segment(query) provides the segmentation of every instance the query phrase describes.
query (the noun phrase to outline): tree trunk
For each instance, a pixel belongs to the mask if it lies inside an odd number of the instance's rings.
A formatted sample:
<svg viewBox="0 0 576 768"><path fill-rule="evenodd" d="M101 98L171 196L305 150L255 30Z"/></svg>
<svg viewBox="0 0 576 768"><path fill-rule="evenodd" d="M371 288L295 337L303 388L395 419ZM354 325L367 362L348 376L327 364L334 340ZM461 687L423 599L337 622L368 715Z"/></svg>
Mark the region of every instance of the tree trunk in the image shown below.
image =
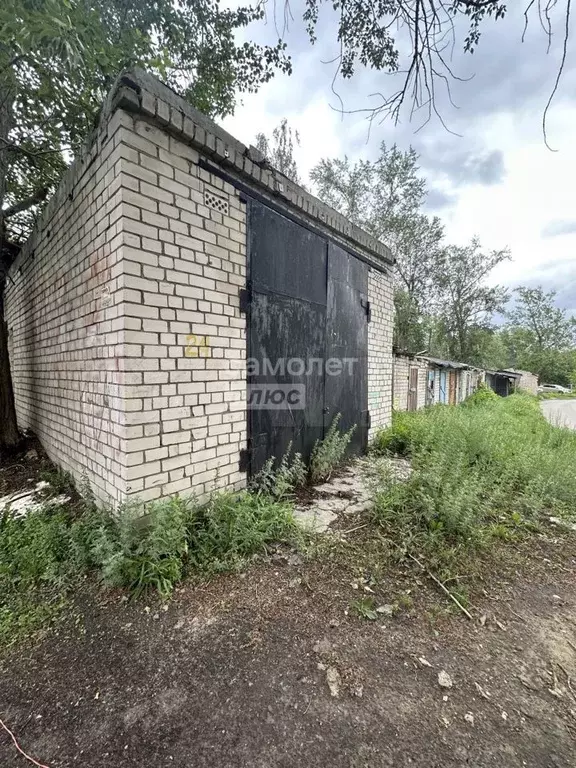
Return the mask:
<svg viewBox="0 0 576 768"><path fill-rule="evenodd" d="M8 348L8 328L4 318L4 292L5 284L3 280L0 289L0 456L15 449L19 443L21 438L18 430Z"/></svg>
<svg viewBox="0 0 576 768"><path fill-rule="evenodd" d="M4 217L2 212L6 194L8 172L10 160L8 150L0 151L0 456L14 449L20 441L20 435L18 431L10 364L8 350L8 329L4 317L4 294L8 270L14 258L14 253L6 239L6 229ZM9 74L5 73L5 80L0 86L0 139L8 140L13 124L12 106L13 102L13 90Z"/></svg>

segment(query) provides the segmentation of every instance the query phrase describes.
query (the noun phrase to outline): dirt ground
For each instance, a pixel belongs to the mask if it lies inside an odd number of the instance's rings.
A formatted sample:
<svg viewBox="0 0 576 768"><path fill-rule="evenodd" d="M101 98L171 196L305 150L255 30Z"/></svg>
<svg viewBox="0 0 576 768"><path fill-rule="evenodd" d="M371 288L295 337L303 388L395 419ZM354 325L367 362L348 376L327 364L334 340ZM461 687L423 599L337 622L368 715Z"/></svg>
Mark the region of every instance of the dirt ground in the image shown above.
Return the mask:
<svg viewBox="0 0 576 768"><path fill-rule="evenodd" d="M34 436L28 436L14 455L0 460L0 498L27 489L32 489L36 483L44 479L47 473L54 473L54 466Z"/></svg>
<svg viewBox="0 0 576 768"><path fill-rule="evenodd" d="M573 767L576 763L576 597L574 586L576 543L551 531L514 550L514 563L504 566L497 552L486 566L487 580L474 596L474 621L450 610L437 589L411 567L391 567L372 584L377 605L393 602L402 593L404 609L371 622L348 609L361 590L351 565L327 554L307 562L282 553L242 574L223 576L207 584L187 584L166 607L155 602L131 602L88 583L64 622L33 646L11 652L0 661L0 717L14 732L23 750L49 768L170 766L202 768L324 766L375 768L382 766ZM21 768L30 764L17 752L8 735L0 730L0 767ZM439 671L447 672L453 687L443 689L438 682Z"/></svg>

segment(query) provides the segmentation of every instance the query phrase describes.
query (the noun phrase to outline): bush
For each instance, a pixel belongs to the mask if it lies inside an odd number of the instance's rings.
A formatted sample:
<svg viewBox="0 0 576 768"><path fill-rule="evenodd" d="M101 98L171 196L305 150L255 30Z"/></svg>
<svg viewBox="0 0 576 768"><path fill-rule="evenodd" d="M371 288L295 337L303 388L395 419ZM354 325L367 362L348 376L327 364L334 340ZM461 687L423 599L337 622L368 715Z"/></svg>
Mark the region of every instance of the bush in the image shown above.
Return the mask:
<svg viewBox="0 0 576 768"><path fill-rule="evenodd" d="M345 456L346 451L356 427L354 424L347 432L340 432L339 425L341 418L341 414L337 414L323 440L317 440L313 448L310 463L310 481L314 483L327 480L335 469L341 464Z"/></svg>
<svg viewBox="0 0 576 768"><path fill-rule="evenodd" d="M215 495L207 504L200 505L192 500L176 497L146 504L132 502L122 506L116 514L91 508L74 518L65 508L47 505L18 518L7 511L0 518L0 648L37 629L58 613L65 603L70 589L90 570L98 573L107 585L126 588L136 597L151 590L167 597L179 581L193 572L210 573L238 568L270 542L295 540L298 534L289 505L264 495L243 493Z"/></svg>
<svg viewBox="0 0 576 768"><path fill-rule="evenodd" d="M405 411L396 411L393 415L391 426L381 430L377 433L372 443L370 448L372 452L378 454L393 453L404 457L410 453L414 432L414 422L421 419L425 418L426 412L422 411L409 412Z"/></svg>
<svg viewBox="0 0 576 768"><path fill-rule="evenodd" d="M103 516L92 537L91 554L94 563L100 568L104 581L111 586L128 587L135 597L152 588L165 597L171 593L175 584L182 579L184 563L188 550L187 522L192 513L189 503L176 497L146 505L131 503L123 505L116 516Z"/></svg>
<svg viewBox="0 0 576 768"><path fill-rule="evenodd" d="M29 586L42 583L52 585L64 582L75 566L70 558L71 542L69 522L63 510L56 506L33 512L22 518L17 518L9 512L4 512L0 521L0 582L3 592L7 592L10 585L15 585L26 590Z"/></svg>
<svg viewBox="0 0 576 768"><path fill-rule="evenodd" d="M21 635L27 634L50 620L61 608L63 600L62 596L73 581L78 569L77 553L74 546L69 516L61 507L52 505L34 511L23 517L16 518L8 509L0 515L0 648L6 647Z"/></svg>
<svg viewBox="0 0 576 768"><path fill-rule="evenodd" d="M491 403L495 403L499 397L491 388L486 385L481 383L475 391L464 400L463 405L468 406L472 406L485 405Z"/></svg>
<svg viewBox="0 0 576 768"><path fill-rule="evenodd" d="M576 432L551 426L541 414L537 399L516 393L508 398L489 398L473 407L435 408L406 418L396 416L392 427L379 441L384 450L399 443L411 455L413 471L407 482L400 483L384 478L375 505L375 517L392 539L425 554L446 575L452 573L463 554L485 546L495 538L508 538L534 528L544 515L575 516L574 499L576 495Z"/></svg>
<svg viewBox="0 0 576 768"><path fill-rule="evenodd" d="M188 555L189 567L204 572L210 572L234 569L244 564L249 557L264 550L267 543L290 540L296 538L297 530L292 514L292 508L290 504L273 500L261 494L252 494L248 492L219 494L213 497L208 504L196 510L196 514L191 518L188 529L189 545Z"/></svg>
<svg viewBox="0 0 576 768"><path fill-rule="evenodd" d="M135 503L124 505L116 516L102 517L96 531L92 536L91 554L93 561L101 571L104 581L112 586L127 587L135 597L152 589L166 597L184 576L195 571L214 572L234 569L245 563L247 558L262 550L268 542L285 540L295 535L296 530L289 505L264 496L243 492L216 494L207 504L199 505L192 500L175 497L142 505Z"/></svg>

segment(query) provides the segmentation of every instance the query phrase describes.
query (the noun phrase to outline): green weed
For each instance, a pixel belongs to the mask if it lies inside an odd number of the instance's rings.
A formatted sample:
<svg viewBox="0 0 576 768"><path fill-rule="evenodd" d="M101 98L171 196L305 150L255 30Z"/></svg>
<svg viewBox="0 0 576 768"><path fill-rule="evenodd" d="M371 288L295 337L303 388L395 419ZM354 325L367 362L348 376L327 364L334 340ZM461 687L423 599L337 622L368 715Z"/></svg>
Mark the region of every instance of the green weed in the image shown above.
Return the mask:
<svg viewBox="0 0 576 768"><path fill-rule="evenodd" d="M292 456L292 443L290 442L286 451L277 467L275 458L271 457L266 461L260 472L256 474L251 483L251 488L256 492L281 501L292 497L295 490L306 483L308 471L300 453L296 451Z"/></svg>
<svg viewBox="0 0 576 768"><path fill-rule="evenodd" d="M485 384L481 383L473 393L464 400L463 405L467 407L492 404L497 403L499 396L492 389Z"/></svg>
<svg viewBox="0 0 576 768"><path fill-rule="evenodd" d="M341 419L341 414L337 414L323 440L315 443L312 453L310 463L310 479L312 483L317 483L328 479L332 473L342 462L345 456L346 451L356 427L354 424L347 432L341 432L339 428L339 423Z"/></svg>
<svg viewBox="0 0 576 768"><path fill-rule="evenodd" d="M378 617L378 613L375 608L374 597L366 596L356 600L351 603L351 608L361 617L370 620L376 620Z"/></svg>
<svg viewBox="0 0 576 768"><path fill-rule="evenodd" d="M410 414L395 414L392 427L376 437L373 451L388 452L398 448L412 458L413 471L407 482L396 482L388 476L382 478L376 499L374 517L384 533L400 550L420 554L440 578L451 578L458 573L463 561L486 548L496 540L511 540L538 528L542 519L549 514L574 520L576 491L576 432L551 426L542 415L536 398L517 393L507 398L483 397L462 407L438 407Z"/></svg>
<svg viewBox="0 0 576 768"><path fill-rule="evenodd" d="M197 572L209 574L238 568L273 542L298 542L299 533L292 517L290 505L261 494L242 493L216 495L206 504L176 497L146 504L127 503L114 513L87 505L82 514L48 504L19 518L6 511L0 519L0 647L4 647L43 626L60 611L84 574L94 572L108 585L126 588L135 597L152 590L166 597L185 576Z"/></svg>
<svg viewBox="0 0 576 768"><path fill-rule="evenodd" d="M568 399L572 399L576 398L576 392L563 393L559 392L543 392L538 394L538 399L543 400L555 400L559 399L561 400Z"/></svg>

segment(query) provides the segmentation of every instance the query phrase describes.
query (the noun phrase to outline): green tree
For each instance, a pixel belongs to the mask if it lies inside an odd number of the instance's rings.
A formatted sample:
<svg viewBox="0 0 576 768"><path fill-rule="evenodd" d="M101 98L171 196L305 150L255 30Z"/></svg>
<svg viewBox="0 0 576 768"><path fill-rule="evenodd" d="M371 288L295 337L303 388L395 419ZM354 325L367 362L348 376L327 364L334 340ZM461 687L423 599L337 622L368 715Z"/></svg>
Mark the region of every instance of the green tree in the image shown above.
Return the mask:
<svg viewBox="0 0 576 768"><path fill-rule="evenodd" d="M425 180L419 175L418 156L415 150L402 151L395 145L388 147L382 142L379 156L375 162L361 160L353 164L347 159L322 159L311 172L310 176L320 198L390 247L396 259L395 278L396 289L395 342L398 347L415 351L423 348L423 315L429 304L433 281L442 252L443 227L438 217L429 217L422 212L427 193Z"/></svg>
<svg viewBox="0 0 576 768"><path fill-rule="evenodd" d="M301 181L296 161L294 157L294 145L300 146L300 138L298 132L293 130L288 124L287 118L283 118L278 126L273 130L272 138L268 138L264 133L258 133L255 138L256 144L256 148L265 156L272 166L297 184L301 184Z"/></svg>
<svg viewBox="0 0 576 768"><path fill-rule="evenodd" d="M555 383L567 386L571 384L572 371L576 368L576 320L564 310L555 306L556 291L545 292L542 287L530 288L521 286L515 289L516 299L514 305L507 313L507 322L501 334L508 353L509 364L517 368L529 370L537 374L543 383Z"/></svg>
<svg viewBox="0 0 576 768"><path fill-rule="evenodd" d="M534 288L520 286L515 289L516 300L512 308L507 314L508 321L506 325L509 329L522 332L524 344L534 351L541 352L547 350L565 350L571 348L576 342L576 318L567 315L566 311L557 307L555 303L556 291L545 292L541 286Z"/></svg>
<svg viewBox="0 0 576 768"><path fill-rule="evenodd" d="M466 246L449 246L445 249L435 278L437 314L444 328L449 355L455 360L479 364L483 362L483 350L486 340L486 333L492 331L492 317L494 313L502 311L508 298L506 289L498 285L488 285L487 279L496 266L511 257L507 250L483 252L479 240L475 238Z"/></svg>
<svg viewBox="0 0 576 768"><path fill-rule="evenodd" d="M0 318L6 274L32 224L39 207L54 188L68 164L92 128L106 92L121 69L140 64L164 80L202 111L223 116L234 109L236 90L252 91L271 78L277 68L290 72L290 63L284 54L284 44L268 47L236 42L236 31L263 17L263 6L222 9L218 0L156 0L150 3L133 0L4 0L0 5ZM18 441L9 368L5 322L0 319L0 450Z"/></svg>

